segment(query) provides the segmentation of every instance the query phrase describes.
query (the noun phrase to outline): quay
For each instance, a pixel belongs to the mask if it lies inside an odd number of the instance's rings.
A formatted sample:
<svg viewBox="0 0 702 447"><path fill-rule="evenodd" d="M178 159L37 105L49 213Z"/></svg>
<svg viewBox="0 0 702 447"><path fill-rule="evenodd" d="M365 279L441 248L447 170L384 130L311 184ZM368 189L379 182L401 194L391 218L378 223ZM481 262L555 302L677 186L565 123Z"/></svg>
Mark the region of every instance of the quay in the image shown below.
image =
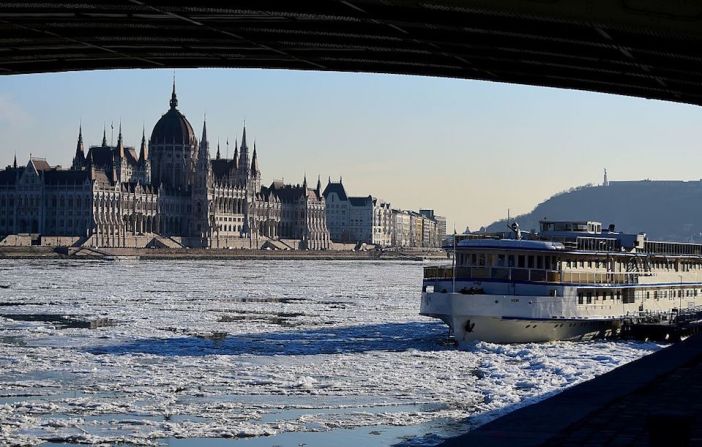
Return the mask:
<svg viewBox="0 0 702 447"><path fill-rule="evenodd" d="M445 441L441 447L476 446L487 447L544 446L638 446L702 446L702 335L694 335L685 340L618 368L594 379L572 387L546 400L514 411L463 435Z"/></svg>
<svg viewBox="0 0 702 447"><path fill-rule="evenodd" d="M637 316L627 317L622 320L622 325L616 336L625 339L678 342L689 336L698 334L702 332L702 309L697 308L679 310L675 308L672 312L653 314L647 313L643 313Z"/></svg>
<svg viewBox="0 0 702 447"><path fill-rule="evenodd" d="M236 259L241 260L339 260L360 261L367 260L422 261L427 259L446 260L446 253L440 249L414 250L371 250L363 251L341 250L276 250L246 249L158 248L154 249L144 248L132 248L50 247L39 246L17 247L4 246L0 248L0 259L60 259L149 260L181 259L218 260Z"/></svg>

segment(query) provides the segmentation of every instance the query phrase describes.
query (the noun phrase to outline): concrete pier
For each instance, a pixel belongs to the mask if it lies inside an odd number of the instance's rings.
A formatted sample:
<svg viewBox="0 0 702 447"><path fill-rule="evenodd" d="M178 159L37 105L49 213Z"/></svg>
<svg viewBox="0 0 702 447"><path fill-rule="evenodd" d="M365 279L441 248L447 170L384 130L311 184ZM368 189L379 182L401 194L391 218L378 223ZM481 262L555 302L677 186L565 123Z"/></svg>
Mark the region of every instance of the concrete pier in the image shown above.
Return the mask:
<svg viewBox="0 0 702 447"><path fill-rule="evenodd" d="M555 396L536 404L514 411L468 433L444 442L441 447L476 446L499 447L534 446L702 446L702 335L696 335L686 340L623 366L587 382L574 386Z"/></svg>

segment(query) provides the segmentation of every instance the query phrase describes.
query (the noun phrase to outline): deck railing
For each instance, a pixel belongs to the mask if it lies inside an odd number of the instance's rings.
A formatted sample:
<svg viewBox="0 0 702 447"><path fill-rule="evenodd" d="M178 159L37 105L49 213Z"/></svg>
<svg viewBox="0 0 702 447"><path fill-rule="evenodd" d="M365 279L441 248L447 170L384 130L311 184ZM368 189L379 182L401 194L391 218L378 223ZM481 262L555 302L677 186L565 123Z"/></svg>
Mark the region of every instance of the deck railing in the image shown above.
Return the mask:
<svg viewBox="0 0 702 447"><path fill-rule="evenodd" d="M566 272L538 269L487 267L456 267L456 278L463 279L488 279L508 281L524 281L556 283L601 284L636 284L641 274L624 272L620 273L588 272ZM424 279L435 280L448 280L453 278L453 267L424 267Z"/></svg>

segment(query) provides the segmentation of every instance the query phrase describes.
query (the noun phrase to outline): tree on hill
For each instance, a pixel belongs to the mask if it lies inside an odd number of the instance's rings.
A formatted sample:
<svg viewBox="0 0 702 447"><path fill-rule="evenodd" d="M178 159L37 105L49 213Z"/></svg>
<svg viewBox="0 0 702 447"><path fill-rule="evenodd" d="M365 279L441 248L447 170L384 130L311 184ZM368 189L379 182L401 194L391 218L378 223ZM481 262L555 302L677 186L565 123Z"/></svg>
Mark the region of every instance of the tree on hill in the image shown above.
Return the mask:
<svg viewBox="0 0 702 447"><path fill-rule="evenodd" d="M566 192L557 194L536 206L532 212L514 218L524 230L538 229L538 222L546 218L553 220L590 220L602 222L605 227L610 224L615 224L617 231L632 233L644 232L651 240L702 241L702 181L657 181L643 180L626 182L610 182L609 186L589 186L574 188ZM488 226L486 231L504 231L506 223L505 218Z"/></svg>

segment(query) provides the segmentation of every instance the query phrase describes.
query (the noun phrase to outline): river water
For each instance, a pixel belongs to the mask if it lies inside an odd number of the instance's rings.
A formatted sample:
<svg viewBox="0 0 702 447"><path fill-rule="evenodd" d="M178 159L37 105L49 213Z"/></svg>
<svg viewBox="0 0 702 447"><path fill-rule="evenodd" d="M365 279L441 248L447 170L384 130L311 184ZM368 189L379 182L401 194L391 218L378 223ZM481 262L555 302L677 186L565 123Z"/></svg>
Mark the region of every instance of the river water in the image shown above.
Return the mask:
<svg viewBox="0 0 702 447"><path fill-rule="evenodd" d="M74 445L80 443L191 446L376 446L430 446L515 408L530 403L661 348L653 343L605 342L498 345L479 342L462 352L445 341L447 329L443 323L417 315L423 263L411 262L307 261L180 261L0 260L0 445Z"/></svg>

